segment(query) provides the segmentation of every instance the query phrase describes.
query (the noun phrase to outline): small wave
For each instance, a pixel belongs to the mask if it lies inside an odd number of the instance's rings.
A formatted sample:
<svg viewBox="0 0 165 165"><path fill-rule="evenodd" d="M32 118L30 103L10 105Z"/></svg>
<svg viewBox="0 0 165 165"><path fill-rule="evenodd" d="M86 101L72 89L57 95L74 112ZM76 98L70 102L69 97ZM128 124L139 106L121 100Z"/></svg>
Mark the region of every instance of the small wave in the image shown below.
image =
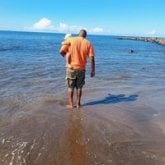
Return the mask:
<svg viewBox="0 0 165 165"><path fill-rule="evenodd" d="M20 46L12 46L10 47L2 47L0 48L0 52L7 51L20 50Z"/></svg>

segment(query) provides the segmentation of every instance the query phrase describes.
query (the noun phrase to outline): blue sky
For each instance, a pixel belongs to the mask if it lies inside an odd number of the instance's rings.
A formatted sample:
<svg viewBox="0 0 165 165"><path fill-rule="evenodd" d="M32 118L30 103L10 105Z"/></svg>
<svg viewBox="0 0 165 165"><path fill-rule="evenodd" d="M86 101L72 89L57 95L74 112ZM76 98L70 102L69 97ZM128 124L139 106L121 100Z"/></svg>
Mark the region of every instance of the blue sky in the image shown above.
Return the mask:
<svg viewBox="0 0 165 165"><path fill-rule="evenodd" d="M95 34L125 35L148 36L158 36L165 37L165 0L80 0L82 1L76 0L0 0L0 30L9 30L32 31L54 32L71 33L77 33L79 29L83 28L87 29L88 33Z"/></svg>

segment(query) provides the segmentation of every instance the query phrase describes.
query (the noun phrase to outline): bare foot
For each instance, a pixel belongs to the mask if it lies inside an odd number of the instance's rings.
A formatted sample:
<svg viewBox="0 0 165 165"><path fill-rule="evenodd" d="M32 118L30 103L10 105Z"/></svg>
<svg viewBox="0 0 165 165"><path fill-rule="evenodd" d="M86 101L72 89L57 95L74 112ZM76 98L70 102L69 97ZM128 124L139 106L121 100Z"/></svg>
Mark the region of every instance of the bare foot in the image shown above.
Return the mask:
<svg viewBox="0 0 165 165"><path fill-rule="evenodd" d="M66 105L67 108L71 110L74 108L72 105Z"/></svg>
<svg viewBox="0 0 165 165"><path fill-rule="evenodd" d="M78 110L79 109L83 106L81 105L78 105L76 106Z"/></svg>

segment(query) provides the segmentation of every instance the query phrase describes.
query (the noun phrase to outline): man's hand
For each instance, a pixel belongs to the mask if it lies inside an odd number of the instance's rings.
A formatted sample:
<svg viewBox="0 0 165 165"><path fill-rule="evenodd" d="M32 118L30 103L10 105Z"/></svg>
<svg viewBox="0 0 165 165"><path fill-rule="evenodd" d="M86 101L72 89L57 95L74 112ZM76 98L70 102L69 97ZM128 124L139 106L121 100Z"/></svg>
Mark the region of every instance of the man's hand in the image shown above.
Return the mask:
<svg viewBox="0 0 165 165"><path fill-rule="evenodd" d="M90 76L93 77L95 76L95 72L93 71L91 71Z"/></svg>

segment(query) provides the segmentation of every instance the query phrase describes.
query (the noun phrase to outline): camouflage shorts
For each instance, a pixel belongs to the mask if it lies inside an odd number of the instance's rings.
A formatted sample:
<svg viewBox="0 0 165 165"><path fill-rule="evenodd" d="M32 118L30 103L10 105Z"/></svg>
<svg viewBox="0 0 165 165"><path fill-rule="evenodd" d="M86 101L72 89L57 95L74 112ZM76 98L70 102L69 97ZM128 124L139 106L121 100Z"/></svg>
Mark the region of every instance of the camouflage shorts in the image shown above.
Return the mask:
<svg viewBox="0 0 165 165"><path fill-rule="evenodd" d="M75 70L68 68L66 70L66 81L68 88L74 89L75 88L82 88L85 83L85 70Z"/></svg>

